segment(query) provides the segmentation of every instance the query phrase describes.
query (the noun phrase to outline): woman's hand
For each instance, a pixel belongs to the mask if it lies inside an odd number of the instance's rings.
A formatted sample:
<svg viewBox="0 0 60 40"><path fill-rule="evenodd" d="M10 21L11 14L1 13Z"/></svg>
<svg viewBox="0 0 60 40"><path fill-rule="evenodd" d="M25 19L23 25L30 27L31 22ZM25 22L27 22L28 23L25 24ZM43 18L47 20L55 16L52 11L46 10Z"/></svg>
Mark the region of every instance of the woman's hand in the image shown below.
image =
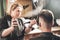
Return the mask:
<svg viewBox="0 0 60 40"><path fill-rule="evenodd" d="M33 25L37 23L35 19L34 19L30 21L30 25L32 28Z"/></svg>

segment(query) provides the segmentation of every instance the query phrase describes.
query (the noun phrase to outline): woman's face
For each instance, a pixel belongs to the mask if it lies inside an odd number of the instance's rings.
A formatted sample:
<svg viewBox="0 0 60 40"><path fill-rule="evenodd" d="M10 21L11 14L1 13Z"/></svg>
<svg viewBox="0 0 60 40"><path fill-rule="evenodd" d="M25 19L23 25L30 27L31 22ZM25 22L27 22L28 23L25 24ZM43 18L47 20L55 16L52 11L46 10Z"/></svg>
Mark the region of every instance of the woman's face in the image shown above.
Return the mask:
<svg viewBox="0 0 60 40"><path fill-rule="evenodd" d="M18 6L17 8L11 11L11 15L14 19L15 18L21 17L22 7Z"/></svg>

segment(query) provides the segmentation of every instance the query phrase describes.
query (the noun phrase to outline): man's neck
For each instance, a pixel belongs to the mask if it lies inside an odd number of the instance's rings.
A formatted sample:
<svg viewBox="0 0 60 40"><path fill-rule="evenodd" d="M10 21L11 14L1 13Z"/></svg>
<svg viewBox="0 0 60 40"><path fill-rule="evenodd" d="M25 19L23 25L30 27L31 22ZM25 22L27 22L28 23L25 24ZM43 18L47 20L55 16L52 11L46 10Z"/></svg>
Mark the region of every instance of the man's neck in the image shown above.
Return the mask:
<svg viewBox="0 0 60 40"><path fill-rule="evenodd" d="M42 32L51 32L51 28L47 29L48 28L41 28L43 29L39 28Z"/></svg>

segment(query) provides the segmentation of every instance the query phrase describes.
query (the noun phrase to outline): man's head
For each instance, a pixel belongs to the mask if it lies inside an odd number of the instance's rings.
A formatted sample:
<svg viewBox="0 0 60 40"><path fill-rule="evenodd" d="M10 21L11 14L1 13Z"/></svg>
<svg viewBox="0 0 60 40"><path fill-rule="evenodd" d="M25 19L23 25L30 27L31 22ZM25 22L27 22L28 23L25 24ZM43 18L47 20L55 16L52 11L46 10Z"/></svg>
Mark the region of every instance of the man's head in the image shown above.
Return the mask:
<svg viewBox="0 0 60 40"><path fill-rule="evenodd" d="M52 11L43 9L39 15L38 16L39 20L38 18L39 22L39 26L43 29L43 28L46 29L44 28L49 29L54 25L54 17Z"/></svg>
<svg viewBox="0 0 60 40"><path fill-rule="evenodd" d="M15 2L12 6L11 4L10 13L12 17L18 17L20 15L21 17L21 11L22 13L23 6L16 3Z"/></svg>

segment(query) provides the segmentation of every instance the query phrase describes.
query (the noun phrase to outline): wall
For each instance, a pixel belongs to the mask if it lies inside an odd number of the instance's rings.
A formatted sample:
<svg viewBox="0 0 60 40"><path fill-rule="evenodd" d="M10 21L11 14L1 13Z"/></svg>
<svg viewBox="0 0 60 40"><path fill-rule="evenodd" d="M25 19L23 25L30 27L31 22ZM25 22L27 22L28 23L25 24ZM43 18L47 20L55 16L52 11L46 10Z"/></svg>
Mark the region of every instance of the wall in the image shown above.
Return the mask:
<svg viewBox="0 0 60 40"><path fill-rule="evenodd" d="M55 18L56 19L60 19L60 0L46 0L46 4L47 3L44 8L48 9L52 11L53 11Z"/></svg>
<svg viewBox="0 0 60 40"><path fill-rule="evenodd" d="M1 7L0 7L0 18L1 18ZM1 5L0 5L1 6Z"/></svg>
<svg viewBox="0 0 60 40"><path fill-rule="evenodd" d="M0 19L3 15L4 17L4 11L6 11L6 0L0 0Z"/></svg>
<svg viewBox="0 0 60 40"><path fill-rule="evenodd" d="M25 16L23 15L32 10L32 1L30 0L17 0L18 3L24 5L29 5L29 7L27 7L27 8L23 10L22 15Z"/></svg>

